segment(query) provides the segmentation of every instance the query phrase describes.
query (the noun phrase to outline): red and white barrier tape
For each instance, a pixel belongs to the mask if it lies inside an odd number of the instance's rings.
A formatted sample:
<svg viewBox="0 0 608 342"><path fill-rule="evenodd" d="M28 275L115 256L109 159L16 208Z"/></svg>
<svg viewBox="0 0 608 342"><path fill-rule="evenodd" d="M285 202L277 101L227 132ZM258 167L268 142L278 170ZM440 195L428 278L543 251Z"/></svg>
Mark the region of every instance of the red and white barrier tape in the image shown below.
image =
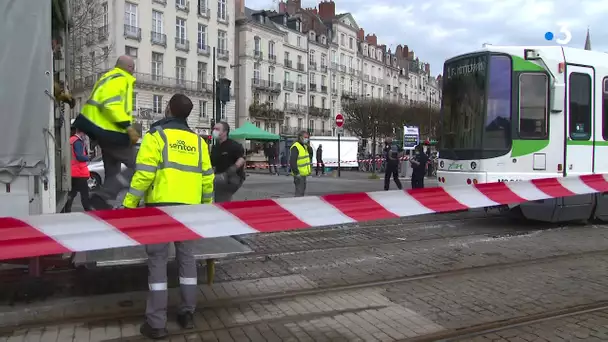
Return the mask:
<svg viewBox="0 0 608 342"><path fill-rule="evenodd" d="M245 234L283 231L435 213L519 203L550 198L555 198L608 191L608 175L588 175L577 177L540 179L520 182L479 184L474 186L439 187L413 190L328 195L317 197L270 199L203 205L145 208L63 214L55 214L21 217L0 217L0 260L121 247Z"/></svg>

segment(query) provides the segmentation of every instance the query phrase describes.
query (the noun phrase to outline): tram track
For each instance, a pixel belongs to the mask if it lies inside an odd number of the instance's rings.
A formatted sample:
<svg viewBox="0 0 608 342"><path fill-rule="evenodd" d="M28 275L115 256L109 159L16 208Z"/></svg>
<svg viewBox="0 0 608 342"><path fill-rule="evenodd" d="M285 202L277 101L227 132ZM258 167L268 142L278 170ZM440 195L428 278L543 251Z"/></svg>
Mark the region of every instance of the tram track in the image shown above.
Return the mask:
<svg viewBox="0 0 608 342"><path fill-rule="evenodd" d="M352 284L333 286L322 286L310 289L281 291L270 293L211 300L199 303L203 310L235 307L242 304L283 300L291 299L302 296L313 296L339 292L376 288L382 288L395 285L419 281L465 275L471 275L479 273L544 264L565 260L608 255L608 249L551 256L534 259L461 268L453 270L398 277L382 280L361 282ZM411 342L446 340L484 334L496 330L508 329L520 325L531 324L544 319L556 318L588 312L588 310L602 310L608 308L608 301L593 303L565 308L541 314L535 314L455 329L448 329L435 333L405 340ZM137 321L141 319L142 311L141 307L125 305L121 311L101 314L94 314L86 316L80 315L69 317L67 312L58 322L57 318L42 319L26 324L21 324L17 327L0 327L0 337L9 337L17 330L38 328L48 325L83 324L96 325L111 321ZM264 322L249 322L251 323L235 324L225 328L241 327L259 324ZM192 329L187 333L202 333L210 329ZM305 319L301 316L295 317L285 316L282 320ZM122 341L144 341L138 337L119 340ZM317 314L322 316L332 314L325 312ZM177 336L183 335L183 331L172 335Z"/></svg>

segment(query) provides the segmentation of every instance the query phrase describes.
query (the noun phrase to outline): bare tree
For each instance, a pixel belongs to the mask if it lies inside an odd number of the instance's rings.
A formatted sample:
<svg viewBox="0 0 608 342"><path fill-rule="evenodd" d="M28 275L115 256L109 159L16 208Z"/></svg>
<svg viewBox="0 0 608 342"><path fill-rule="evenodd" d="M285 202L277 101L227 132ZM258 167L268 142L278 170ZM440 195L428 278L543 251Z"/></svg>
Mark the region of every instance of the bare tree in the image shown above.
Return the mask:
<svg viewBox="0 0 608 342"><path fill-rule="evenodd" d="M76 0L71 2L71 19L69 47L71 69L75 79L84 77L107 69L110 65L108 59L114 48L109 40L109 23L107 2L102 2L99 0Z"/></svg>

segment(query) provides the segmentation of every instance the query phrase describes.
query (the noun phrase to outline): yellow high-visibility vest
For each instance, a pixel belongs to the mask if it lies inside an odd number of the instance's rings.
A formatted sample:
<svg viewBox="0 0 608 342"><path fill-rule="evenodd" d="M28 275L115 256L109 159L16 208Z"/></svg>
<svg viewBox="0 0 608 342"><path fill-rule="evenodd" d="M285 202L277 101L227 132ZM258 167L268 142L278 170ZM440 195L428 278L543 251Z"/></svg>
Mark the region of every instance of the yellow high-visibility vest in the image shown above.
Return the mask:
<svg viewBox="0 0 608 342"><path fill-rule="evenodd" d="M297 141L291 146L290 150L295 147L298 152L298 157L297 161L298 171L301 176L308 176L312 173L312 168L309 154L308 149L298 142Z"/></svg>

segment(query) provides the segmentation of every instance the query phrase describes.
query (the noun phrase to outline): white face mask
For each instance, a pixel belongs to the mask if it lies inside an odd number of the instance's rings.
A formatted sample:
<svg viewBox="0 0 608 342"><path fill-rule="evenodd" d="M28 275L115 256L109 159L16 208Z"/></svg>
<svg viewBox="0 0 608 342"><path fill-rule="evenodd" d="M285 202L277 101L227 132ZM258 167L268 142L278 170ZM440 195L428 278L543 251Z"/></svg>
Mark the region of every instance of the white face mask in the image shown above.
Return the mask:
<svg viewBox="0 0 608 342"><path fill-rule="evenodd" d="M303 140L304 143L309 143L309 139L305 138Z"/></svg>
<svg viewBox="0 0 608 342"><path fill-rule="evenodd" d="M217 139L218 137L219 139L220 132L217 130L213 130L212 132L212 136Z"/></svg>

